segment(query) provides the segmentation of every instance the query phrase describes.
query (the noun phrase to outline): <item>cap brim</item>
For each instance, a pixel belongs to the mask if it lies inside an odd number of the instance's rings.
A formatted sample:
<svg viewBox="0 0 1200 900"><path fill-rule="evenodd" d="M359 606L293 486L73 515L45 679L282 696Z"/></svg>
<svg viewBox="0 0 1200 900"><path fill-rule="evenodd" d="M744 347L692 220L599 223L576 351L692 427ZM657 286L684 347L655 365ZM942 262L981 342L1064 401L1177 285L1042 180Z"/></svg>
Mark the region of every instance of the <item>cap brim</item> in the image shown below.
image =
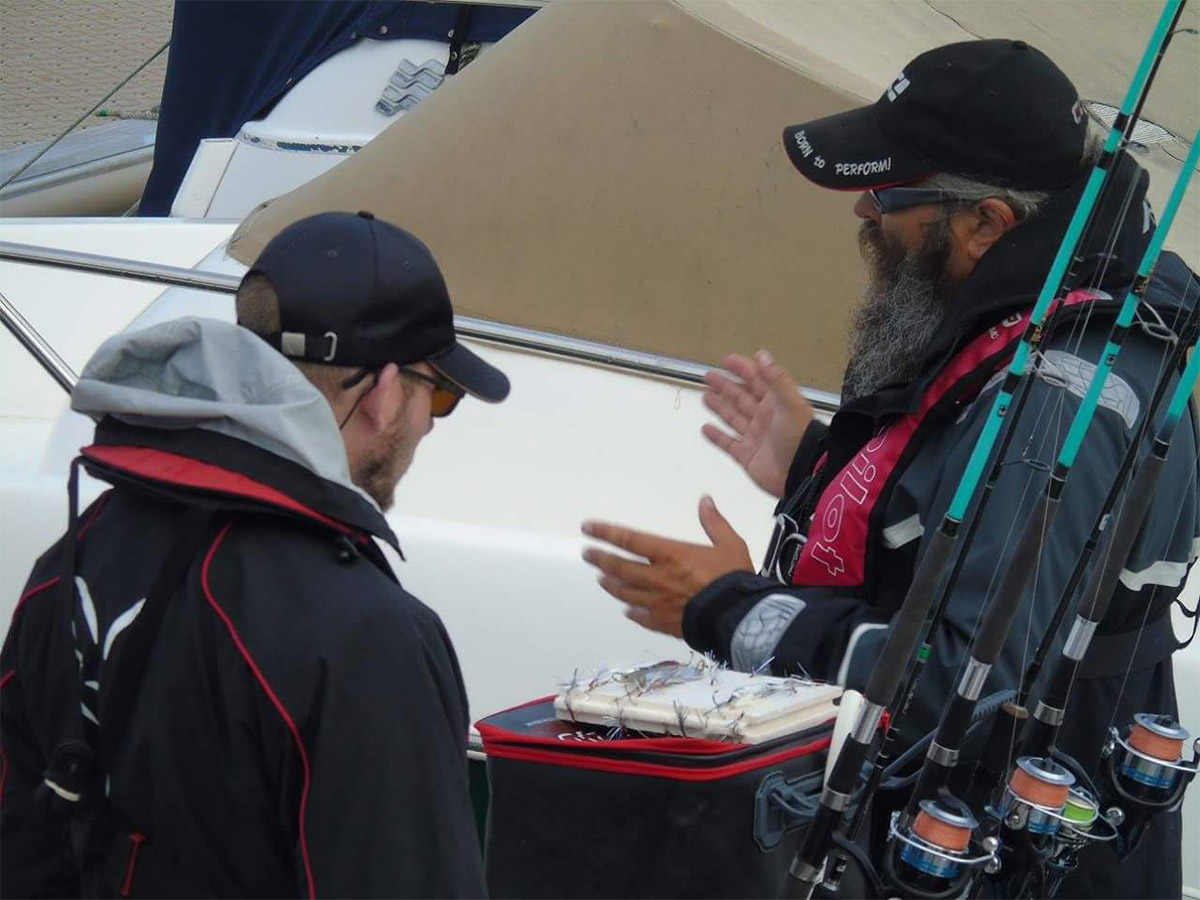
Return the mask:
<svg viewBox="0 0 1200 900"><path fill-rule="evenodd" d="M822 187L836 190L859 191L910 183L929 177L935 171L928 162L913 155L887 137L876 123L874 104L786 128L783 134L785 149L794 166L809 180Z"/></svg>
<svg viewBox="0 0 1200 900"><path fill-rule="evenodd" d="M473 396L490 403L502 402L509 394L510 384L506 375L460 344L456 343L451 348L426 360L435 370Z"/></svg>

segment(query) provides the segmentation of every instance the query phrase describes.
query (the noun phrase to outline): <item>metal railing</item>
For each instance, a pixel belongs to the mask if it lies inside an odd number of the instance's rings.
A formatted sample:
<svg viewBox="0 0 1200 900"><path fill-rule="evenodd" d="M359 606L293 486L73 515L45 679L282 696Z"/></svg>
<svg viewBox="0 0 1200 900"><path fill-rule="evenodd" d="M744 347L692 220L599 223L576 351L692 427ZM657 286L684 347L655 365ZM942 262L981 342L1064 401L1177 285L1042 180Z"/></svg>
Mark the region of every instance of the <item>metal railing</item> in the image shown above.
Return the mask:
<svg viewBox="0 0 1200 900"><path fill-rule="evenodd" d="M33 355L59 385L69 393L78 379L77 375L6 297L0 292L0 319L17 340Z"/></svg>
<svg viewBox="0 0 1200 900"><path fill-rule="evenodd" d="M699 385L711 366L578 338L471 317L455 316L455 328L460 336L508 347ZM0 260L44 266L181 287L233 294L242 279L237 275L201 271L166 265L86 253L0 241ZM10 321L9 303L0 307L0 315L7 326L61 385L70 390L54 370L54 359L70 372L49 346L13 308L19 322ZM839 395L803 387L803 393L816 408L828 413L835 412L840 404ZM47 350L53 359L43 355ZM17 329L24 330L24 339Z"/></svg>

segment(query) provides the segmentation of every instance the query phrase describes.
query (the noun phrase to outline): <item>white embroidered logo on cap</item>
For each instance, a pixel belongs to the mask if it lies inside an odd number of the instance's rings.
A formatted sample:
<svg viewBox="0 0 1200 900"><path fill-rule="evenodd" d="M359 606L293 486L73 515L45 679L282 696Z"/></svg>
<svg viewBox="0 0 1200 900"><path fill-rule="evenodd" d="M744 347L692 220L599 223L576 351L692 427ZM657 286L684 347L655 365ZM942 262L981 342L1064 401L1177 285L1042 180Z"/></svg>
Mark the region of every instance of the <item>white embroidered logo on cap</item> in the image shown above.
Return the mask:
<svg viewBox="0 0 1200 900"><path fill-rule="evenodd" d="M835 174L842 176L853 176L877 174L890 171L892 167L892 158L888 157L884 159L850 163L835 163Z"/></svg>
<svg viewBox="0 0 1200 900"><path fill-rule="evenodd" d="M887 96L890 102L894 102L900 94L904 92L910 85L910 82L905 74L902 72L900 76L894 81L887 91Z"/></svg>

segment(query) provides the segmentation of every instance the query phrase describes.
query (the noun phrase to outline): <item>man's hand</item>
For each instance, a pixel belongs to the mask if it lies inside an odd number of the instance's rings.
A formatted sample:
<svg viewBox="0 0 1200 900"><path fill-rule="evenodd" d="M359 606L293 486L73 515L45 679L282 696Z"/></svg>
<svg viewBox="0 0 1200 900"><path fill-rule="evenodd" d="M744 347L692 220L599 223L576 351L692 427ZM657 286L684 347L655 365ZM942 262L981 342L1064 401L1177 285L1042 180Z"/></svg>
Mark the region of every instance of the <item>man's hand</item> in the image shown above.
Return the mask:
<svg viewBox="0 0 1200 900"><path fill-rule="evenodd" d="M590 521L583 523L582 533L640 556L643 560L633 560L592 547L585 549L583 558L602 572L598 582L608 593L627 604L626 616L646 628L682 638L683 611L689 599L717 578L734 571L754 571L746 544L718 511L712 499L706 496L701 500L699 510L700 523L713 545L708 546L677 541L607 523Z"/></svg>
<svg viewBox="0 0 1200 900"><path fill-rule="evenodd" d="M713 424L705 424L701 431L709 441L724 450L740 464L754 482L773 496L781 498L785 488L787 474L793 458L807 427L814 417L813 409L788 372L774 361L765 350L760 350L754 360L732 353L723 360L726 368L741 380L735 381L713 370L704 376L708 386L703 402L735 432L732 436Z"/></svg>

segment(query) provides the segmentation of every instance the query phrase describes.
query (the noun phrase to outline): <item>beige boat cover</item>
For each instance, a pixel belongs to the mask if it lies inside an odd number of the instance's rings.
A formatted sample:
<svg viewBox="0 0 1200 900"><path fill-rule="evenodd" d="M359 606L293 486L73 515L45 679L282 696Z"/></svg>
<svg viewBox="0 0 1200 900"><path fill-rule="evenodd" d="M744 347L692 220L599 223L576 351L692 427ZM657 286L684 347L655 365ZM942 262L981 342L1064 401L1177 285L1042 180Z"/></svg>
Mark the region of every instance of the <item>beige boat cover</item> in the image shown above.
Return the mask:
<svg viewBox="0 0 1200 900"><path fill-rule="evenodd" d="M705 363L718 363L725 353L769 347L809 386L837 392L845 359L847 321L862 286L851 195L816 189L791 168L780 141L782 127L874 100L910 58L927 48L976 36L1022 37L1050 54L1076 82L1085 98L1118 105L1160 8L1153 2L1048 3L1013 0L925 3L908 0L637 0L564 0L542 10L346 162L249 216L230 243L231 254L246 264L288 223L318 211L367 209L422 236L442 264L458 312ZM1198 40L1185 36L1171 49L1144 115L1189 138L1200 120ZM1151 150L1152 193L1161 205L1187 146L1178 140ZM1170 242L1195 264L1200 233L1200 205L1194 185ZM1197 25L1194 7L1182 24Z"/></svg>

